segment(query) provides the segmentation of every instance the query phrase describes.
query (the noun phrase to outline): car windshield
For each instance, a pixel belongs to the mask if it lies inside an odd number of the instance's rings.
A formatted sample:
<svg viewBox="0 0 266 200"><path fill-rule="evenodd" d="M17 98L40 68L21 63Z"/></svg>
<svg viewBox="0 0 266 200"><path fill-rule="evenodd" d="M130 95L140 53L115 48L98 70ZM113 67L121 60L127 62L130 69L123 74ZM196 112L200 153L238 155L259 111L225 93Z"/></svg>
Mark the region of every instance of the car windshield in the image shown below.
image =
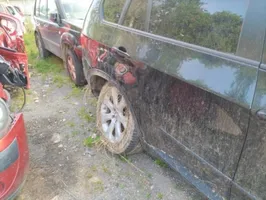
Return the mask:
<svg viewBox="0 0 266 200"><path fill-rule="evenodd" d="M64 12L66 16L66 18L77 19L83 20L85 17L91 3L92 2L87 0L79 1L77 4L77 1L73 0L62 0L62 5Z"/></svg>

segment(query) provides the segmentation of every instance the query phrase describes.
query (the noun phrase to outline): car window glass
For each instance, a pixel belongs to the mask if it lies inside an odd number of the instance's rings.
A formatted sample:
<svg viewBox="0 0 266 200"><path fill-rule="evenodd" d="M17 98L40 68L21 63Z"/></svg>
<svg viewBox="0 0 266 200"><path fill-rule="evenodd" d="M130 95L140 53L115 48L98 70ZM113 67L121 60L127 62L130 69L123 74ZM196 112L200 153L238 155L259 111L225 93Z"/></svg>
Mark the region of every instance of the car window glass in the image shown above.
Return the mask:
<svg viewBox="0 0 266 200"><path fill-rule="evenodd" d="M48 0L48 7L47 9L48 15L49 18L50 14L57 14L58 13L56 4L54 0Z"/></svg>
<svg viewBox="0 0 266 200"><path fill-rule="evenodd" d="M78 5L76 0L61 0L61 2L62 8L66 18L69 19L75 19L84 20L90 6L92 2L92 0L79 0L79 1Z"/></svg>
<svg viewBox="0 0 266 200"><path fill-rule="evenodd" d="M0 8L0 12L3 12L4 14L5 11L3 7L1 5Z"/></svg>
<svg viewBox="0 0 266 200"><path fill-rule="evenodd" d="M123 23L123 25L128 27L133 28L140 30L144 30L145 28L145 23L147 14L147 6L148 4L146 0L136 0L132 1Z"/></svg>
<svg viewBox="0 0 266 200"><path fill-rule="evenodd" d="M12 7L8 6L7 7L7 8L10 14L15 15L15 12Z"/></svg>
<svg viewBox="0 0 266 200"><path fill-rule="evenodd" d="M150 21L150 33L156 34L182 41L198 45L220 51L235 54L237 49L238 42L243 22L247 7L248 0L171 0L153 0L153 4Z"/></svg>
<svg viewBox="0 0 266 200"><path fill-rule="evenodd" d="M47 0L40 0L39 9L39 16L43 18L47 18Z"/></svg>
<svg viewBox="0 0 266 200"><path fill-rule="evenodd" d="M103 8L104 6L104 17L107 21L115 23L118 23L123 7L126 0L105 0L104 3Z"/></svg>
<svg viewBox="0 0 266 200"><path fill-rule="evenodd" d="M39 16L39 11L40 11L39 7L40 1L38 0L36 0L35 7L35 13L33 13L37 16Z"/></svg>

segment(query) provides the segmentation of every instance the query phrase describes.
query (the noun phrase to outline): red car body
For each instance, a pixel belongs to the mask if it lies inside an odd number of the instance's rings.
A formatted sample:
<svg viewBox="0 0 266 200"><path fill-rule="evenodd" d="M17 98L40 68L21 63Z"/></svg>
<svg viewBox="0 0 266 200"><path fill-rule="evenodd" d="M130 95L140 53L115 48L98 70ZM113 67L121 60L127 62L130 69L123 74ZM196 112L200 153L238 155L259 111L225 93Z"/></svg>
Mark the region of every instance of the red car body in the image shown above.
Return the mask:
<svg viewBox="0 0 266 200"><path fill-rule="evenodd" d="M29 164L29 154L26 133L24 124L23 115L22 114L18 114L14 116L14 117L9 129L4 137L0 141L0 200L9 200L15 198L24 183ZM7 100L7 96L3 89L2 84L0 84L0 99Z"/></svg>
<svg viewBox="0 0 266 200"><path fill-rule="evenodd" d="M20 25L20 23L15 17L1 13L0 14L0 55L4 57L6 61L10 62L10 63L13 68L17 68L19 70L24 74L26 79L25 83L27 90L30 86L29 79L28 60L25 48L23 36L23 31ZM5 26L9 22L11 27L14 26L14 28L10 29L12 28ZM5 23L2 23L3 19Z"/></svg>
<svg viewBox="0 0 266 200"><path fill-rule="evenodd" d="M11 115L12 120L7 120L8 128L2 128L5 130L0 130L0 200L10 200L15 198L20 190L25 180L29 165L29 154L26 133L23 116L21 113L15 115ZM11 69L19 71L20 73L23 84L17 86L29 88L29 84L28 61L24 46L23 35L20 34L21 30L18 21L14 17L3 14L0 14L0 63L3 62L1 55L6 60L8 65ZM7 93L3 88L3 84L8 84L6 83L0 82L0 104L4 106L8 110L9 95ZM4 116L1 109L0 111L0 118ZM13 82L15 87L17 82Z"/></svg>

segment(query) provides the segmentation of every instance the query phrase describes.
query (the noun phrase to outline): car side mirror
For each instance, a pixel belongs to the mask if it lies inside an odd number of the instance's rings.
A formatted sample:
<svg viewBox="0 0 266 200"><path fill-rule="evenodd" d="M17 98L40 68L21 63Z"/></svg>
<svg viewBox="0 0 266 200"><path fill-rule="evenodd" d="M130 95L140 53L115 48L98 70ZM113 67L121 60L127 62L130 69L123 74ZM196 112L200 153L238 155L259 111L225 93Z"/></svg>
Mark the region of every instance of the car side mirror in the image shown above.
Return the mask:
<svg viewBox="0 0 266 200"><path fill-rule="evenodd" d="M59 22L58 21L58 14L56 13L50 13L49 17L50 21L51 21L55 23Z"/></svg>

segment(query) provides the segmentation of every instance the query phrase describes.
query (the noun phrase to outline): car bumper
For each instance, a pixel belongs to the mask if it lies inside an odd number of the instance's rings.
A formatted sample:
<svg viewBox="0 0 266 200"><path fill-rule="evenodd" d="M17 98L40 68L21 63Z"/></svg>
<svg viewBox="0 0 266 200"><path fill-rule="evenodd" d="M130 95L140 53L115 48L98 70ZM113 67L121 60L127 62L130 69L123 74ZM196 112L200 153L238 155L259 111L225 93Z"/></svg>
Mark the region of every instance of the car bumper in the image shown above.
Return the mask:
<svg viewBox="0 0 266 200"><path fill-rule="evenodd" d="M25 128L24 123L23 116L24 115L20 114L16 116L13 124L7 135L0 141L0 200L7 200L14 199L17 195L21 189L25 179L29 166L29 156L27 140Z"/></svg>

